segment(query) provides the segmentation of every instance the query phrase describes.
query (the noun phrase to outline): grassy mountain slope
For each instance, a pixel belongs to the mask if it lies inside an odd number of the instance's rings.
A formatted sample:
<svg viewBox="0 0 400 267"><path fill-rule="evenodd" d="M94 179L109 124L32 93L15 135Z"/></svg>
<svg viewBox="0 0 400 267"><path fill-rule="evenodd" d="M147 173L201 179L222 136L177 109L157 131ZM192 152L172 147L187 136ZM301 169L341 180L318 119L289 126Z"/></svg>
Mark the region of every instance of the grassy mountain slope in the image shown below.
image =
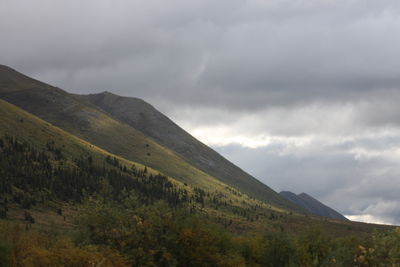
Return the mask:
<svg viewBox="0 0 400 267"><path fill-rule="evenodd" d="M92 156L95 162L108 156L116 157L123 164L128 166L134 164L143 169L145 166L139 163L130 161L110 153L59 128L39 118L12 104L0 99L0 136L9 135L7 136L12 136L20 140L28 142L38 149L46 149L47 144L49 141L54 142L54 145L58 147L62 147L63 153L67 156L78 158ZM154 173L154 174L159 172L149 167L149 172Z"/></svg>
<svg viewBox="0 0 400 267"><path fill-rule="evenodd" d="M101 112L82 105L67 93L61 90L34 88L7 93L2 95L4 99L69 132L107 151L125 158L156 169L183 182L206 189L223 189L225 185L212 177L192 166L178 156L173 152L161 146L143 134L128 126L114 120Z"/></svg>
<svg viewBox="0 0 400 267"><path fill-rule="evenodd" d="M5 191L7 199L12 199L21 194L27 196L22 198L35 199L35 202L44 203L40 196L48 193L57 201L75 201L80 198L69 199L68 196L80 188L75 182L92 189L101 188L101 177L108 177L110 169L118 172L115 178L122 179L122 183L128 185L126 179L139 179L129 171L133 165L137 169L144 169L145 166L116 156L53 125L4 100L0 100L0 162L0 184L7 186L0 189L0 219ZM228 224L235 229L249 229L273 227L266 222L271 214L282 214L279 216L288 216L288 212L258 201L254 200L223 184L219 185L213 181L213 187L205 191L195 186L186 185L170 177L166 177L174 185L174 190L168 189L162 194L154 197L169 200L162 197L174 197L175 192L179 192L178 201L187 207L214 220ZM48 155L49 161L43 165L34 159L30 162L31 149L20 152L18 145L12 157L5 155L4 144L5 136L10 136L19 142L26 143L38 152L50 155L49 144L62 152L62 160ZM8 201L10 218L23 221L23 209L12 201ZM46 224L47 208L35 206L31 212L40 224ZM149 189L150 175L158 175L159 171L147 167L147 176L142 178L142 184L132 188L143 187ZM86 162L89 158L93 159L93 163L89 165L88 169L82 169L76 160ZM117 158L121 167L116 167L107 163L107 157ZM71 177L63 178L59 175L65 171L72 173ZM46 186L47 182L59 184L56 189ZM7 161L13 162L15 160L19 161L18 166L13 163L7 165ZM124 166L128 168L128 172L124 170ZM274 220L280 215L274 215ZM152 188L160 189L157 185ZM20 177L19 172L25 175ZM150 192L155 192L150 187ZM72 185L69 179L73 179ZM118 196L122 192L116 192ZM61 224L66 223L59 220ZM52 213L48 215L54 217ZM6 166L3 170L2 166Z"/></svg>
<svg viewBox="0 0 400 267"><path fill-rule="evenodd" d="M0 96L7 101L14 104L35 115L87 141L112 153L157 169L166 174L194 185L209 188L222 188L224 185L212 177L197 169L186 162L173 152L161 146L140 132L111 118L102 112L91 107L86 106L63 90L49 86L45 88L38 87L16 90L16 85L12 91L0 93Z"/></svg>
<svg viewBox="0 0 400 267"><path fill-rule="evenodd" d="M170 149L163 146L153 139L124 122L114 119L99 108L85 101L62 90L29 78L5 66L0 68L0 78L5 80L2 84L8 85L0 88L0 97L65 130L109 152L156 169L183 182L206 189L212 189L221 190L226 187L225 183L234 187L248 195L284 208L294 210L302 210L260 182L248 175L232 164L225 160L221 163L217 160L213 160L212 156L222 160L222 157L191 137L187 141L196 143L195 147L200 145L203 151L211 150L211 158L207 159L208 154L200 151L203 157L203 161L208 161L215 165L211 168L199 168L192 165L192 161L186 161L187 155L183 153L180 155ZM214 173L226 168L241 171L232 174L232 178L228 172L223 180ZM170 129L161 123L157 131L167 133ZM156 125L152 123L152 130L155 131ZM194 154L200 150L194 149ZM182 138L186 138L184 133ZM214 174L218 179L214 179Z"/></svg>
<svg viewBox="0 0 400 267"><path fill-rule="evenodd" d="M245 172L238 167L227 160L218 153L196 139L177 125L172 121L149 104L142 100L137 98L125 97L118 96L108 92L97 94L93 94L79 97L86 100L102 109L112 117L131 126L136 129L151 137L162 145L172 150L198 168L227 184L236 188L249 195L254 196L259 199L275 203L282 203L280 196L267 186Z"/></svg>

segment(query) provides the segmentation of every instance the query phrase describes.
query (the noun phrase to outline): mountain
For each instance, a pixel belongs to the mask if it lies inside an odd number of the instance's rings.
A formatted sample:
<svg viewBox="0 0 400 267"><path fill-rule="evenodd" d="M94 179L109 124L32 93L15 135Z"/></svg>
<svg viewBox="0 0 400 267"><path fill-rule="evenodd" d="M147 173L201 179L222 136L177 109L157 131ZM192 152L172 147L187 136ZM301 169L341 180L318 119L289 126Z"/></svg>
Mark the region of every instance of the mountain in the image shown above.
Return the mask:
<svg viewBox="0 0 400 267"><path fill-rule="evenodd" d="M157 170L182 182L208 190L220 190L224 192L230 186L254 198L284 209L301 211L301 209L275 192L267 186L244 172L215 152L185 132L175 124L148 104L141 100L132 98L125 98L107 93L89 96L77 96L60 89L30 78L6 66L0 66L0 98L5 100L74 135L100 148L129 160L143 164ZM121 106L126 105L126 110L116 108L117 102ZM124 102L119 103L118 99Z"/></svg>
<svg viewBox="0 0 400 267"><path fill-rule="evenodd" d="M0 169L0 212L3 207L3 219L8 211L15 216L15 212L21 209L14 206L19 203L26 210L36 205L64 201L72 203L80 200L89 194L101 192L105 181L116 195L121 195L123 190L134 190L144 198L172 200L176 203L182 202L178 195L170 188L176 188L175 192L182 187L180 183L138 163L126 160L101 149L3 100L0 100L0 152L1 156Z"/></svg>
<svg viewBox="0 0 400 267"><path fill-rule="evenodd" d="M289 191L283 191L279 193L282 196L296 204L302 207L309 212L316 215L328 218L340 220L348 220L348 219L336 211L317 200L309 195L305 193L302 193L297 195Z"/></svg>
<svg viewBox="0 0 400 267"><path fill-rule="evenodd" d="M42 215L49 213L49 208L61 208L66 202L78 204L85 196L92 195L106 191L108 200L120 199L128 192L133 191L143 203L148 204L161 199L174 208L190 207L191 214L196 210L202 214L237 227L249 221L265 220L272 213L288 213L284 210L279 210L265 203L254 200L225 185L221 186L213 180L213 188L208 190L202 189L194 185L185 184L172 177L168 177L159 171L148 167L136 162L130 161L108 152L59 128L12 104L0 99L0 185L0 218L19 219L23 216L24 208L36 212L34 216L39 224L47 226L48 220Z"/></svg>
<svg viewBox="0 0 400 267"><path fill-rule="evenodd" d="M130 161L108 152L59 128L16 106L1 99L0 100L0 137L6 136L10 136L21 141L31 144L35 149L39 150L48 149L50 142L52 147L61 147L63 153L66 157L85 158L90 156L94 161L108 157L116 158L122 165L133 165L133 164L139 168L144 168L145 166L139 163ZM148 168L148 172L153 174L158 173L155 169Z"/></svg>
<svg viewBox="0 0 400 267"><path fill-rule="evenodd" d="M78 96L80 99L85 100L98 107L113 118L122 122L138 130L156 141L163 146L168 148L176 153L193 165L205 172L225 183L236 188L249 195L259 199L275 203L283 202L278 197L273 190L227 160L215 151L196 139L151 105L140 99L131 97L122 97L108 92L104 92L99 94L94 94L83 96Z"/></svg>
<svg viewBox="0 0 400 267"><path fill-rule="evenodd" d="M130 172L133 166L138 170L147 169L147 176L151 175L156 176L160 174L160 170L147 167L137 162L126 160L78 137L8 102L0 99L0 169L0 184L5 185L0 188L0 219L4 198L4 191L8 200L9 219L20 219L24 211L20 207L16 207L13 199L24 199L38 204L57 201L49 206L64 207L63 201L76 201L85 193L95 192L101 189L102 180L105 176L111 185L118 189L121 185L133 189L140 195L171 201L175 199L175 193L180 191L178 201L184 205L194 207L209 218L215 218L221 222L230 223L242 231L246 229L275 229L276 225L281 224L294 231L301 225L310 224L326 227L327 222L321 220L317 217L310 217L297 212L288 212L289 208L285 209L278 209L269 203L257 201L247 197L235 189L211 180L213 187L208 190L202 190L195 185L186 185L173 177L167 177L173 186L166 189L157 184L152 184L140 177ZM48 215L54 220L54 213L49 213L48 206L29 209L39 224L48 225ZM349 232L347 223L329 223L329 229L341 234ZM369 231L369 227L362 224L353 224L349 231L360 232ZM32 154L45 155L45 165L38 159L31 160ZM9 154L12 148L4 149L7 139L14 148L14 154ZM67 216L67 222L72 223L72 216ZM150 194L156 192L156 196Z"/></svg>

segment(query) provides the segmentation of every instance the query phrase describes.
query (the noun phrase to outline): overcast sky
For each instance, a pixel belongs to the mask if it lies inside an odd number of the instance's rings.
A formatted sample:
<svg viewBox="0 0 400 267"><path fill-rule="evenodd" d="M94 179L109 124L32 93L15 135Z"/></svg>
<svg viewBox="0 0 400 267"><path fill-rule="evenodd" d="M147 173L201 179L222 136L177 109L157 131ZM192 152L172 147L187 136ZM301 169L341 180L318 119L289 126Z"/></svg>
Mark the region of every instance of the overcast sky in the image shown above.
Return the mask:
<svg viewBox="0 0 400 267"><path fill-rule="evenodd" d="M0 0L0 64L8 65L24 73L75 93L93 93L107 90L121 95L143 98L170 117L192 134L277 191L288 190L298 193L305 192L353 219L368 221L400 224L400 1L370 0L136 0L64 0Z"/></svg>

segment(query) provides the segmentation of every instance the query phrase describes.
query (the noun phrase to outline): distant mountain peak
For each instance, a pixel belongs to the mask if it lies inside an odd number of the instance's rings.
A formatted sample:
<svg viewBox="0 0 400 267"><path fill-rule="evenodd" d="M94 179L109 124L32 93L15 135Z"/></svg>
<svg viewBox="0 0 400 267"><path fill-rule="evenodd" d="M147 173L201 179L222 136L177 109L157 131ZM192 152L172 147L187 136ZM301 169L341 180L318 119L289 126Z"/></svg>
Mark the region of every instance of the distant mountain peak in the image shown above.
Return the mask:
<svg viewBox="0 0 400 267"><path fill-rule="evenodd" d="M143 100L139 98L135 97L125 97L118 95L106 90L100 93L96 93L87 95L79 95L79 98L83 98L90 101L91 102L105 102L109 104L114 101L118 101L122 100L124 101L128 100L132 102L132 100L136 104L141 103L139 104L144 104L153 108L150 104Z"/></svg>
<svg viewBox="0 0 400 267"><path fill-rule="evenodd" d="M327 206L321 202L304 192L297 195L295 193L288 191L282 191L281 190L280 195L284 197L290 201L302 207L306 210L312 214L318 215L318 216L341 220L348 220L347 218L342 215L338 212Z"/></svg>
<svg viewBox="0 0 400 267"><path fill-rule="evenodd" d="M108 96L121 97L111 92L106 90L107 91L100 92L102 93L92 94L93 95L99 95Z"/></svg>

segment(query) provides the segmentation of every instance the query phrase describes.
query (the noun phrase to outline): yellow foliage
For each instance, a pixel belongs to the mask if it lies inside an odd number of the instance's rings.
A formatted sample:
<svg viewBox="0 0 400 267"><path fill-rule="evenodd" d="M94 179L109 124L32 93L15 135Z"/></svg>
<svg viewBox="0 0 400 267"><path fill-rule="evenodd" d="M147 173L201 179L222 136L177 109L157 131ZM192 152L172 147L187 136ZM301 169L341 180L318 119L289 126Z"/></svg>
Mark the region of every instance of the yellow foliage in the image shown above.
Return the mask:
<svg viewBox="0 0 400 267"><path fill-rule="evenodd" d="M97 246L91 246L79 247L74 244L70 239L66 237L59 239L50 235L45 233L41 233L31 230L22 230L19 226L6 223L0 223L0 239L12 244L11 257L11 266L36 267L53 267L63 266L80 267L97 266L110 267L114 266L123 267L129 266L126 258L116 251L110 248Z"/></svg>

